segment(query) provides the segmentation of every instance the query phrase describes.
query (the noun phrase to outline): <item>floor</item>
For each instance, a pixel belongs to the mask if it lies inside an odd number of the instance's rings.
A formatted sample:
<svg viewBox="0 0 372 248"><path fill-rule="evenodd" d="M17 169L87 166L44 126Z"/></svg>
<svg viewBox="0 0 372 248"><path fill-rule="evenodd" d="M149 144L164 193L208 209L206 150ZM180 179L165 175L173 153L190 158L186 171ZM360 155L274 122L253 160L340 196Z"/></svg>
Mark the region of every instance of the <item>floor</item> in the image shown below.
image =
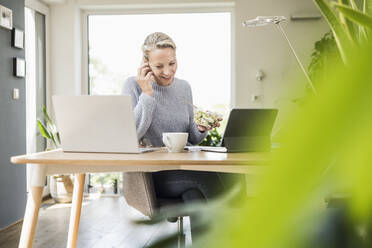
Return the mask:
<svg viewBox="0 0 372 248"><path fill-rule="evenodd" d="M79 231L79 235L77 247L82 248L111 248L115 247L138 248L147 246L165 235L177 232L177 223L170 223L165 221L156 225L144 226L139 226L130 221L146 218L140 213L127 205L123 197L112 196L108 197L89 196L84 198ZM35 236L34 248L59 248L66 247L69 217L70 211L70 204L55 204L50 200L43 203L40 211L38 224ZM9 248L18 247L18 243L21 229L21 223L12 226L0 232L0 248ZM184 224L186 231L186 243L191 244L188 218L185 218Z"/></svg>

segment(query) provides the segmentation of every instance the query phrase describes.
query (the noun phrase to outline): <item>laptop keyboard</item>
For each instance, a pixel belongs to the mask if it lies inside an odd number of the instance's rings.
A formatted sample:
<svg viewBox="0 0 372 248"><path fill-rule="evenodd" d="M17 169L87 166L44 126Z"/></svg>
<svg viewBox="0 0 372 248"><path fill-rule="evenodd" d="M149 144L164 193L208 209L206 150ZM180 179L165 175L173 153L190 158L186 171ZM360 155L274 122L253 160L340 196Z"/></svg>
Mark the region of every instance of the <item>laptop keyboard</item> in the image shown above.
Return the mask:
<svg viewBox="0 0 372 248"><path fill-rule="evenodd" d="M203 146L201 150L203 151L216 152L226 153L227 151L226 147L213 147Z"/></svg>
<svg viewBox="0 0 372 248"><path fill-rule="evenodd" d="M187 146L184 148L190 151L202 151L219 152L226 153L227 151L228 150L224 147L219 147L203 146Z"/></svg>
<svg viewBox="0 0 372 248"><path fill-rule="evenodd" d="M139 148L140 153L142 153L154 151L161 149L157 147L149 147L147 148Z"/></svg>

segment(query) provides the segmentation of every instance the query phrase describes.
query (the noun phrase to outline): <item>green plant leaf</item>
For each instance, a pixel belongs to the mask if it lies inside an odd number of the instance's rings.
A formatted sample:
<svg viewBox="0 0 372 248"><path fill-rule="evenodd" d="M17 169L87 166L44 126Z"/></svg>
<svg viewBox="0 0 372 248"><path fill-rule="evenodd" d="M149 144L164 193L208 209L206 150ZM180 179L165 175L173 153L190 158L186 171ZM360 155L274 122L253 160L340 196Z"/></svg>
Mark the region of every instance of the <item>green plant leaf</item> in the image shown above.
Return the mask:
<svg viewBox="0 0 372 248"><path fill-rule="evenodd" d="M58 145L55 138L53 133L52 132L50 136L53 143L56 149L57 147L58 149Z"/></svg>
<svg viewBox="0 0 372 248"><path fill-rule="evenodd" d="M367 41L368 39L368 30L363 26L358 25L360 26L358 26L359 30L359 37L360 41ZM370 0L363 0L362 4L362 8L363 14L364 12L366 15L366 10L367 6L366 6L368 1L372 1Z"/></svg>
<svg viewBox="0 0 372 248"><path fill-rule="evenodd" d="M356 37L357 31L355 25L355 24L348 19L344 17L344 16L340 11L339 14L340 21L344 27L346 34L350 40L356 41L357 37L357 35ZM349 5L349 1L350 1L350 5L355 6L355 2L351 2L354 0L338 0L338 1L340 4Z"/></svg>
<svg viewBox="0 0 372 248"><path fill-rule="evenodd" d="M339 3L347 5L349 4L349 0L338 0Z"/></svg>
<svg viewBox="0 0 372 248"><path fill-rule="evenodd" d="M56 135L56 140L58 143L59 145L61 142L59 132L56 132L55 137Z"/></svg>
<svg viewBox="0 0 372 248"><path fill-rule="evenodd" d="M347 6L340 4L334 4L334 5L340 12L344 14L344 16L348 18L354 22L367 28L372 29L372 16L367 15L360 11L356 10L353 9Z"/></svg>
<svg viewBox="0 0 372 248"><path fill-rule="evenodd" d="M365 14L372 15L372 0L364 0L363 3L363 11Z"/></svg>
<svg viewBox="0 0 372 248"><path fill-rule="evenodd" d="M314 46L314 51L311 56L311 62L308 67L309 76L314 83L315 87L320 87L319 82L323 80L327 76L327 72L329 68L332 64L341 60L339 52L332 31L328 31L319 41L317 41ZM301 104L304 98L300 99L294 101ZM311 93L308 90L307 93Z"/></svg>
<svg viewBox="0 0 372 248"><path fill-rule="evenodd" d="M51 139L51 135L48 131L44 124L39 120L37 120L37 122L40 132L43 137L47 139Z"/></svg>
<svg viewBox="0 0 372 248"><path fill-rule="evenodd" d="M314 1L328 22L334 34L337 46L338 46L341 57L344 63L347 64L347 60L348 60L346 53L346 51L350 49L352 41L348 38L346 31L342 24L340 20L334 12L326 0L314 0Z"/></svg>
<svg viewBox="0 0 372 248"><path fill-rule="evenodd" d="M356 25L348 19L347 20L347 21L351 35L353 36L353 40L357 42L358 36L360 33L360 29L363 28L358 25ZM355 10L359 10L358 6L354 0L349 0L350 2L350 6Z"/></svg>
<svg viewBox="0 0 372 248"><path fill-rule="evenodd" d="M43 106L43 114L45 119L46 125L48 125L50 127L52 132L55 132L56 128L53 122L48 114L45 106Z"/></svg>
<svg viewBox="0 0 372 248"><path fill-rule="evenodd" d="M45 122L45 124L43 124L39 119L38 122L39 128L42 134L42 136L46 138L51 140L55 148L58 148L60 143L60 139L59 134L57 130L55 125L52 120L49 116L48 114L45 106L43 106L42 111L44 116Z"/></svg>
<svg viewBox="0 0 372 248"><path fill-rule="evenodd" d="M351 7L355 10L359 10L359 9L355 1L353 0L349 0L350 4ZM347 5L349 4L342 3L341 4Z"/></svg>

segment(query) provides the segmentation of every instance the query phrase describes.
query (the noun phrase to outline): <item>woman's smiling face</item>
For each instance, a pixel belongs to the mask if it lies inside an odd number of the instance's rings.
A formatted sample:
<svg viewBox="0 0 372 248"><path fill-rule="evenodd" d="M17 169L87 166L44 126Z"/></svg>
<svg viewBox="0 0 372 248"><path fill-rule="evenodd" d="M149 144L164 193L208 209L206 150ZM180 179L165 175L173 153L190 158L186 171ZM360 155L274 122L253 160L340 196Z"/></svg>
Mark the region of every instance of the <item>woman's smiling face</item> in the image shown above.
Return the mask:
<svg viewBox="0 0 372 248"><path fill-rule="evenodd" d="M153 73L154 80L157 84L162 86L166 86L172 83L177 69L177 63L175 50L172 48L159 48L149 51L148 62Z"/></svg>

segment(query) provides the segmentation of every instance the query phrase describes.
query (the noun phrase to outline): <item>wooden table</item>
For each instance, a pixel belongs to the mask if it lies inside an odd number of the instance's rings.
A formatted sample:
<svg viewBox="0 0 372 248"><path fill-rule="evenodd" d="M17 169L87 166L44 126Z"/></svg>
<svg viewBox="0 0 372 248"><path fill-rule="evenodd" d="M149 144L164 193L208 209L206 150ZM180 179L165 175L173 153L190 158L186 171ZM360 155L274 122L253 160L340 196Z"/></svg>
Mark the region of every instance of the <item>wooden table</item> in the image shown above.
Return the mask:
<svg viewBox="0 0 372 248"><path fill-rule="evenodd" d="M269 162L269 154L265 153L229 153L193 152L169 153L163 149L155 152L151 152L140 154L122 154L100 153L64 153L61 149L26 155L11 157L11 162L15 164L31 164L31 186L28 195L25 213L20 240L19 247L32 247L33 243L45 179L46 175L63 174L75 174L75 179L71 212L69 226L67 247L76 247L84 185L85 173L112 172L128 172L132 171L143 172L151 172L165 170L188 170L209 171L254 174L262 173Z"/></svg>

